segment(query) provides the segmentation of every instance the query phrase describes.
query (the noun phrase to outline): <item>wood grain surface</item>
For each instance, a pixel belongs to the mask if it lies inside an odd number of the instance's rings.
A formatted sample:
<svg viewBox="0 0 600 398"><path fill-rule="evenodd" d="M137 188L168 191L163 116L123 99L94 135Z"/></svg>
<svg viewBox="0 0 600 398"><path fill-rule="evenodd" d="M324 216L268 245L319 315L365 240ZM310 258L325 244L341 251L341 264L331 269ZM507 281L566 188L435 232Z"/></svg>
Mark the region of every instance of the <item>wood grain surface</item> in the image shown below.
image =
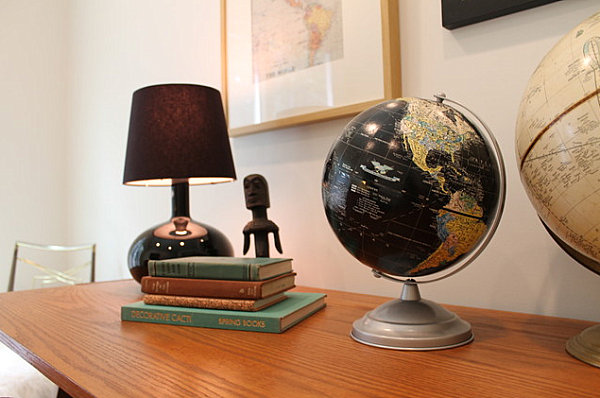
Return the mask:
<svg viewBox="0 0 600 398"><path fill-rule="evenodd" d="M0 340L12 348L73 397L409 397L600 397L600 370L570 357L564 350L566 339L594 323L583 321L453 306L446 306L472 324L476 339L473 343L459 348L427 352L386 350L357 343L349 337L352 322L389 298L318 289L296 288L301 291L327 292L327 307L283 334L276 335L264 333L209 329L120 321L120 305L141 299L140 285L132 280L125 280L0 294Z"/></svg>

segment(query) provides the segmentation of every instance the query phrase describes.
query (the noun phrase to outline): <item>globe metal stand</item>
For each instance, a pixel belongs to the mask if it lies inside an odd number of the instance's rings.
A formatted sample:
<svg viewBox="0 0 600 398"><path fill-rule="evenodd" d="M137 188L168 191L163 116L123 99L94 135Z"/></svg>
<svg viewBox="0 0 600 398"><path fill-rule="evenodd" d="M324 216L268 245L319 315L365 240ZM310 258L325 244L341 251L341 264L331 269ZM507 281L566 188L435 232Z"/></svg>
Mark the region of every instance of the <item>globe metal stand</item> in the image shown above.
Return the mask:
<svg viewBox="0 0 600 398"><path fill-rule="evenodd" d="M564 137L569 135L569 142L576 143L590 142L598 138L600 131L596 125L600 104L597 100L599 89L600 61L597 50L598 37L600 33L600 13L596 13L583 21L562 37L542 59L528 82L520 104L516 126L517 156L520 177L531 201L548 233L565 252L582 265L600 276L600 263L599 246L596 235L596 226L600 221L595 194L600 186L595 174L597 159L583 165L577 153L568 161L563 148L570 154L576 152L566 147ZM600 367L600 325L595 325L584 330L568 340L565 347L567 352L577 359L593 366ZM563 76L565 69L578 65L577 75L589 76L591 84L582 86L575 78L560 88L560 92L538 89L547 83ZM546 186L548 180L564 181L564 177L578 176L573 181L560 187L560 199L550 193L553 189ZM536 106L541 101L553 101L553 112L548 113L547 108ZM555 114L561 116L542 126L537 121L551 120ZM596 116L588 120L587 114ZM571 218L576 213L583 216ZM538 159L544 159L543 163L537 163ZM573 166L563 167L572 162ZM570 204L568 208L562 204ZM554 102L558 98L560 103Z"/></svg>
<svg viewBox="0 0 600 398"><path fill-rule="evenodd" d="M384 273L378 269L373 271L375 276L403 283L401 297L382 304L354 322L350 335L354 340L367 345L383 348L399 350L437 350L457 347L470 343L474 338L470 324L437 303L421 298L417 283L429 283L448 277L460 271L475 259L487 245L496 230L500 220L504 205L506 192L504 165L499 147L491 132L482 120L464 106L447 98L443 93L435 96L437 103L450 102L471 114L474 118L469 118L455 108L456 112L468 120L479 133L488 149L494 175L488 177L494 180L494 185L489 188L497 190L496 197L490 201L486 217L486 231L471 247L449 266L441 270L431 272L432 276L428 274L393 272ZM330 180L329 168L332 164L335 146L330 153L323 180L324 199L329 222L336 233L342 222L338 220L333 221L329 218L327 196L332 193L326 190L331 186L335 186L336 180ZM381 179L386 173L385 164L380 171L378 162L371 161L378 171L366 172ZM331 206L346 209L345 197L342 193ZM360 259L354 245L347 245L338 234L339 239L354 256ZM368 258L363 260L364 264L372 267L385 268L371 263ZM445 210L462 214L460 209L449 208ZM377 211L381 210L376 201L372 200ZM352 228L369 228L361 224ZM356 218L365 217L366 210ZM406 278L402 279L390 275L389 273ZM395 105L394 100L384 106ZM391 262L394 256L390 256L386 261ZM362 122L360 114L356 123ZM388 235L385 239L396 239ZM365 171L366 165L359 168Z"/></svg>
<svg viewBox="0 0 600 398"><path fill-rule="evenodd" d="M401 297L383 304L366 314L361 319L354 321L351 337L357 341L369 345L384 348L402 350L434 350L452 348L470 343L474 337L469 323L461 319L455 314L447 310L437 303L421 298L417 284L413 279L404 281ZM377 271L373 271L376 277L384 277L392 280L401 281Z"/></svg>
<svg viewBox="0 0 600 398"><path fill-rule="evenodd" d="M593 366L600 367L600 325L595 325L584 330L577 335L570 338L567 342L565 348L567 352L575 358ZM579 252L570 246L549 228L545 222L539 218L546 230L558 245L573 259L593 272L600 274L600 263L597 261Z"/></svg>
<svg viewBox="0 0 600 398"><path fill-rule="evenodd" d="M397 278L373 269L374 276L404 283L400 298L383 304L366 314L360 319L354 322L351 337L357 341L369 345L384 348L402 350L434 350L452 348L470 343L474 338L470 324L437 303L421 298L416 280ZM449 102L462 108L474 117L473 122L478 122L482 128L480 132L484 140L493 148L492 155L497 166L499 189L499 202L493 213L488 233L464 259L446 274L426 282L430 282L445 278L460 271L478 256L488 243L498 226L504 205L506 192L504 164L499 147L491 131L477 115L460 103L447 99L446 95L442 93L435 96L438 102Z"/></svg>
<svg viewBox="0 0 600 398"><path fill-rule="evenodd" d="M572 356L588 364L598 367L600 367L600 325L595 325L584 330L580 333L572 337L567 341L566 350Z"/></svg>

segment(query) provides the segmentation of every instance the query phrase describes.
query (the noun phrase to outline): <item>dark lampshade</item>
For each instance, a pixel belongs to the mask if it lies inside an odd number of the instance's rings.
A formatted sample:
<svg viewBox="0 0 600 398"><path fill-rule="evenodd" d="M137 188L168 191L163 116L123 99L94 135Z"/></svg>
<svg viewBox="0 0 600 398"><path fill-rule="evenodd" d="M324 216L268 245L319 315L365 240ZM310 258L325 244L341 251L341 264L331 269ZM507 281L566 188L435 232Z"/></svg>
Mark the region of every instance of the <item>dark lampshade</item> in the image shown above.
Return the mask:
<svg viewBox="0 0 600 398"><path fill-rule="evenodd" d="M187 84L166 84L146 87L135 91L133 95L123 183L129 185L158 186L170 186L174 183L187 181L191 185L233 181L236 177L220 92L210 87Z"/></svg>
<svg viewBox="0 0 600 398"><path fill-rule="evenodd" d="M139 282L143 276L148 275L147 261L189 256L233 256L233 249L228 239L217 229L191 219L189 208L189 184L206 184L233 181L236 177L220 92L210 87L187 84L166 84L146 87L135 91L133 95L123 181L126 185L151 186L172 186L172 207L171 218L166 222L151 228L139 235L131 245L128 255L128 267L133 277Z"/></svg>

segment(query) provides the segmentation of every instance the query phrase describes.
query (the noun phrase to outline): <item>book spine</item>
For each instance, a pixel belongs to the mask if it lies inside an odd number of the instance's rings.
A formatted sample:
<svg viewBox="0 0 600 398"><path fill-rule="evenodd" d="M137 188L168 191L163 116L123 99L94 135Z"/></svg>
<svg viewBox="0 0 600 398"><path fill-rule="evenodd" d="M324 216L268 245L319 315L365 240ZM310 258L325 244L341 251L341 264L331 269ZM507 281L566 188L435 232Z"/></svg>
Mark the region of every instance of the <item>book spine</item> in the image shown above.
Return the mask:
<svg viewBox="0 0 600 398"><path fill-rule="evenodd" d="M150 294L158 294L184 296L218 297L225 298L255 299L262 298L262 290L259 282L247 281L213 280L201 279L172 278L153 277L143 277L141 281L141 291Z"/></svg>
<svg viewBox="0 0 600 398"><path fill-rule="evenodd" d="M201 314L183 311L173 312L166 309L152 308L146 308L142 309L130 308L124 306L121 310L121 320L129 321L189 326L222 329L266 332L271 333L281 333L280 323L278 319L265 319L255 315L251 311L248 315L242 314L236 314L228 315L217 312Z"/></svg>
<svg viewBox="0 0 600 398"><path fill-rule="evenodd" d="M213 309L218 309L244 311L255 311L254 300L232 299L198 297L172 296L147 294L143 297L144 304L157 305L191 307Z"/></svg>
<svg viewBox="0 0 600 398"><path fill-rule="evenodd" d="M148 263L149 275L154 276L200 279L242 280L240 281L254 280L258 280L258 268L250 264L206 264L187 262L163 262L151 260Z"/></svg>

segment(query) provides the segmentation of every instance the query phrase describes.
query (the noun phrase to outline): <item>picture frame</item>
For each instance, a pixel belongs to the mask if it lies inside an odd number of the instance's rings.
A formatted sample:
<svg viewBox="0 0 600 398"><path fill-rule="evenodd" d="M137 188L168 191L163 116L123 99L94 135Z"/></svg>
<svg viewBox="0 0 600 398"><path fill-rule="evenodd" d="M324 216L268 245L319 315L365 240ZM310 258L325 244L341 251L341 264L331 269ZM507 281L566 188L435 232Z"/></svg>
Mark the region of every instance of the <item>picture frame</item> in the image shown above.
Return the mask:
<svg viewBox="0 0 600 398"><path fill-rule="evenodd" d="M441 0L442 14L442 26L450 30L503 16L561 0Z"/></svg>
<svg viewBox="0 0 600 398"><path fill-rule="evenodd" d="M222 90L231 137L355 115L375 104L401 96L399 16L398 0L333 0L282 2L271 0L221 0ZM308 30L307 9L295 9L286 14L291 4L317 6L328 12L327 17L318 19L321 37L316 37L312 26ZM313 8L309 16L316 15ZM323 25L325 19L330 25ZM269 41L269 46L261 45Z"/></svg>

